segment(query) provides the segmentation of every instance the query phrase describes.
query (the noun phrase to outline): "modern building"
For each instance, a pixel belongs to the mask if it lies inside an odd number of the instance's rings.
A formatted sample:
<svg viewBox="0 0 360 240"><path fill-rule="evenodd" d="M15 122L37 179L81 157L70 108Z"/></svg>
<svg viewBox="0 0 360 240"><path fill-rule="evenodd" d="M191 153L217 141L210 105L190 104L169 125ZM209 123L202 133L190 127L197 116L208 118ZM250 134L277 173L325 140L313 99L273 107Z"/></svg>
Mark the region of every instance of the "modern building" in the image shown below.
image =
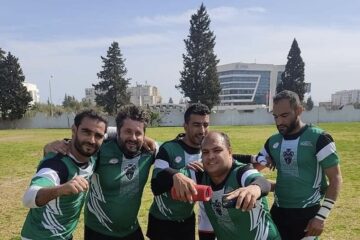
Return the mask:
<svg viewBox="0 0 360 240"><path fill-rule="evenodd" d="M237 62L239 63L234 63L217 66L217 70L221 87L222 89L220 95L220 105L226 106L247 105L267 105L271 111L273 105L272 98L275 95L277 83L280 82L282 73L285 69L285 65L262 64L252 63L247 63Z"/></svg>
<svg viewBox="0 0 360 240"><path fill-rule="evenodd" d="M39 103L40 102L39 89L38 89L36 84L28 83L29 82L24 82L23 84L27 89L27 90L30 94L32 98L32 102L31 100L30 104L33 105L36 103Z"/></svg>
<svg viewBox="0 0 360 240"><path fill-rule="evenodd" d="M331 101L333 106L342 106L356 103L360 103L360 91L359 89L357 90L346 90L335 92L335 93L331 95Z"/></svg>
<svg viewBox="0 0 360 240"><path fill-rule="evenodd" d="M128 90L131 94L130 102L138 106L149 106L159 104L163 101L157 88L157 87L154 86L137 84L137 85L133 87L129 87Z"/></svg>

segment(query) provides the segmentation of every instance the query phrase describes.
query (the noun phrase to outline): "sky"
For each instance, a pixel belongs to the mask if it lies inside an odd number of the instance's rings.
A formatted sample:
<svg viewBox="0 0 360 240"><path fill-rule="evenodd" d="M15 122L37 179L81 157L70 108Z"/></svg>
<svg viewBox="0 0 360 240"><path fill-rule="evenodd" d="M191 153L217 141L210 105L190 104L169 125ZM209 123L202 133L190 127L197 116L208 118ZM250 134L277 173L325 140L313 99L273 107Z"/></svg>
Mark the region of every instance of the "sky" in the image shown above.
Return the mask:
<svg viewBox="0 0 360 240"><path fill-rule="evenodd" d="M49 98L51 89L52 102L60 105L66 94L81 100L85 95L85 89L98 82L97 74L102 66L101 56L106 56L106 52L113 41L118 41L132 86L139 84L155 85L166 103L171 96L176 104L182 96L175 86L179 84L180 72L183 68L182 54L186 53L184 41L188 36L191 18L203 1L185 0L180 1L158 0L110 0L104 1L86 0L38 0L34 1L18 0L7 1L0 0L0 48L14 55L18 58L27 82L36 84L40 91L40 102L46 102ZM271 64L286 64L287 56L294 38L298 41L302 57L305 63L305 81L311 83L312 87L310 94L315 103L331 100L331 94L341 90L360 89L360 1L355 0L339 1L331 0L303 1L273 0L203 0L211 20L210 28L216 36L215 53L220 61L219 65L237 62Z"/></svg>

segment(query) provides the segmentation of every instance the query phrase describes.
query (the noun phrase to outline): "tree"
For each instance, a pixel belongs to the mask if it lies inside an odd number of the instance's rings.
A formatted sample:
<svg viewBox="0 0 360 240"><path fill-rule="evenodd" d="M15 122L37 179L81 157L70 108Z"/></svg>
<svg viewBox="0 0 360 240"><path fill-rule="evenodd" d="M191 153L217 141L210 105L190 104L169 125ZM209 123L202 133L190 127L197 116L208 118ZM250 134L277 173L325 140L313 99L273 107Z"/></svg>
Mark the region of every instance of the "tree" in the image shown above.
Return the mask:
<svg viewBox="0 0 360 240"><path fill-rule="evenodd" d="M107 52L107 57L101 57L104 65L102 66L103 70L98 73L97 75L99 79L103 79L97 84L93 84L95 91L96 96L95 100L98 106L102 106L107 113L111 115L115 115L118 109L122 106L130 103L130 94L126 91L129 84L130 78L126 78L127 70L125 66L125 59L123 59L119 46L118 42L113 42L109 48Z"/></svg>
<svg viewBox="0 0 360 240"><path fill-rule="evenodd" d="M314 103L310 95L307 99L305 106L305 107L307 111L311 111L313 108L314 107Z"/></svg>
<svg viewBox="0 0 360 240"><path fill-rule="evenodd" d="M62 105L65 109L72 111L77 112L80 110L81 106L81 104L76 100L74 96L70 96L66 94L65 95Z"/></svg>
<svg viewBox="0 0 360 240"><path fill-rule="evenodd" d="M208 15L205 7L202 3L196 14L191 16L189 33L188 38L184 40L187 53L182 55L184 66L183 71L180 72L181 76L180 80L180 84L176 86L185 97L189 97L191 103L200 102L207 105L210 109L215 105L219 103L219 94L221 90L220 83L218 78L216 66L219 61L214 53L215 39L214 33L209 29L210 21L209 15Z"/></svg>
<svg viewBox="0 0 360 240"><path fill-rule="evenodd" d="M168 102L169 104L173 104L173 99L170 97Z"/></svg>
<svg viewBox="0 0 360 240"><path fill-rule="evenodd" d="M294 38L291 48L287 57L287 63L285 67L285 71L282 73L280 82L277 86L277 92L280 92L284 90L288 90L298 93L301 103L304 99L305 90L304 73L304 67L305 65L302 59L301 55L301 51L296 40Z"/></svg>
<svg viewBox="0 0 360 240"><path fill-rule="evenodd" d="M2 120L13 120L22 118L29 107L32 100L32 98L26 87L23 84L25 77L23 73L17 58L10 53L10 51L6 57L4 57L5 52L0 49L0 112Z"/></svg>

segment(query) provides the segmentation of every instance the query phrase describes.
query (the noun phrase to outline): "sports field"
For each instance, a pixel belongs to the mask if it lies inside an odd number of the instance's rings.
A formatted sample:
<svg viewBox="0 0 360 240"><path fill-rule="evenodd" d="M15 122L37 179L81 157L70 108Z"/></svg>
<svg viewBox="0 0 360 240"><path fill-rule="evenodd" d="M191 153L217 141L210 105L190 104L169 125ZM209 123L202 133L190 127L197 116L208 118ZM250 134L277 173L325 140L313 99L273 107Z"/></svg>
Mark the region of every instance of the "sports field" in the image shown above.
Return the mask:
<svg viewBox="0 0 360 240"><path fill-rule="evenodd" d="M0 240L15 239L20 239L19 234L28 209L22 206L21 199L31 177L34 173L39 160L42 155L42 148L46 142L70 136L70 129L38 129L34 130L0 130ZM360 223L359 219L360 213L360 176L360 122L355 123L326 123L318 125L325 129L334 137L341 160L341 166L344 182L340 196L326 223L326 231L322 234L322 239L360 239ZM234 152L239 153L256 154L269 136L277 130L272 124L267 126L212 126L211 130L219 130L228 133L232 142ZM159 141L169 140L175 137L183 128L147 128L147 135ZM147 185L144 195L139 217L142 228L146 232L147 212L152 200L152 193ZM82 220L73 239L82 239L82 232L83 226ZM273 179L275 174L268 171L264 171L265 176ZM269 200L273 201L270 193Z"/></svg>

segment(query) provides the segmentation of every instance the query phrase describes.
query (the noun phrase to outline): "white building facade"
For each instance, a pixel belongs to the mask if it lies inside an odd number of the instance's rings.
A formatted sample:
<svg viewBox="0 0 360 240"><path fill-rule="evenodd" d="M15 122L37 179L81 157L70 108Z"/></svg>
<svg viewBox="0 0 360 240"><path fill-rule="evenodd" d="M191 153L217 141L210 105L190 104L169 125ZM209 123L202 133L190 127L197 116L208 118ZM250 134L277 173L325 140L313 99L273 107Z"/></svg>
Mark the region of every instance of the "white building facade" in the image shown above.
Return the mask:
<svg viewBox="0 0 360 240"><path fill-rule="evenodd" d="M162 99L158 90L157 87L148 85L136 85L136 86L128 88L128 93L129 91L131 95L130 102L138 106L149 106L159 104L161 103Z"/></svg>
<svg viewBox="0 0 360 240"><path fill-rule="evenodd" d="M23 84L27 89L27 90L30 94L32 98L32 102L31 100L30 104L33 105L36 103L39 103L40 102L39 89L38 89L36 84L25 82Z"/></svg>
<svg viewBox="0 0 360 240"><path fill-rule="evenodd" d="M360 103L360 91L359 89L357 90L346 90L335 92L335 93L331 95L331 102L333 106L342 106L356 103Z"/></svg>
<svg viewBox="0 0 360 240"><path fill-rule="evenodd" d="M271 110L273 105L272 98L276 92L276 87L281 78L281 74L285 69L285 65L262 64L252 63L245 63L237 62L239 63L234 63L217 66L217 70L221 87L222 89L220 95L220 105L226 106L247 105L267 105Z"/></svg>

